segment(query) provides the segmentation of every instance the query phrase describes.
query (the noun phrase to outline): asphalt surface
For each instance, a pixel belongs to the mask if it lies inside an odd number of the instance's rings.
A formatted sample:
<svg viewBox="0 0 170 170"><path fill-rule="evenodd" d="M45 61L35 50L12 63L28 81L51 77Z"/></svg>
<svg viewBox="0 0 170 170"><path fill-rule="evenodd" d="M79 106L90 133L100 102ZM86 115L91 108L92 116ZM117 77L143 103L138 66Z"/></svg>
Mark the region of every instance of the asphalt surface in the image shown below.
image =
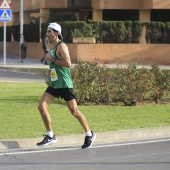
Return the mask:
<svg viewBox="0 0 170 170"><path fill-rule="evenodd" d="M37 73L25 72L20 71L22 70L18 71L12 70L8 70L1 68L0 69L0 82L44 82L45 80L44 81L44 77L40 72L39 70L39 74L37 70Z"/></svg>
<svg viewBox="0 0 170 170"><path fill-rule="evenodd" d="M83 150L79 148L75 147L58 147L50 149L25 150L21 150L9 151L5 153L0 153L0 169L5 170L28 170L32 169L39 170L50 170L54 169L69 170L87 170L85 169L94 170L104 170L102 169L111 170L170 170L170 139L164 138L160 139L129 142L124 142L111 144L99 145L94 145L92 148Z"/></svg>
<svg viewBox="0 0 170 170"><path fill-rule="evenodd" d="M137 129L125 131L117 131L111 132L95 133L97 134L97 138L94 144L115 143L115 142L130 141L143 140L155 138L159 138L170 137L170 127L160 127L162 128L141 129ZM6 64L4 64L3 56L1 54L0 57L0 70L1 68L0 77L0 81L9 81L16 76L15 71L19 71L22 75L23 70L25 72L29 71L29 75L34 77L38 75L34 75L37 69L48 69L48 66L46 65L41 64L40 59L33 59L29 58L23 59L22 63L21 60L18 56L7 56L6 60ZM7 150L16 149L37 149L36 143L43 139L41 138L38 138L34 139L26 139L4 140L0 140L0 152L3 152ZM58 141L56 144L49 146L48 145L47 148L56 147L58 147L81 146L84 140L84 134L82 135L73 135L58 137ZM11 70L13 71L12 76L8 74L8 78L4 76L3 71L6 70ZM168 66L159 66L163 69L170 69L170 67ZM43 78L42 80L39 74L37 80L38 81L43 81ZM24 79L24 81L35 81L31 78L26 79L28 80ZM117 65L111 64L113 65L109 65L109 67L114 67ZM17 79L20 79L21 76L18 76ZM150 66L146 66L144 67L148 67Z"/></svg>

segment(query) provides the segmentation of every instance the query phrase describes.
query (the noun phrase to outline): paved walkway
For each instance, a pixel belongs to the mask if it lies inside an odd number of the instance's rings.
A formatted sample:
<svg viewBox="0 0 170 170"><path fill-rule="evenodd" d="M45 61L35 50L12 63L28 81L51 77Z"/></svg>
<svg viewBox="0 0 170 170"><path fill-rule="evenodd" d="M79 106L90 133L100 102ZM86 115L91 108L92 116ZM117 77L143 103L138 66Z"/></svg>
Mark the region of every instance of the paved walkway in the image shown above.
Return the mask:
<svg viewBox="0 0 170 170"><path fill-rule="evenodd" d="M155 138L170 137L170 127L163 127L159 128L141 129L136 130L118 131L110 132L96 133L97 137L97 138L94 144L111 143L124 141L128 141L148 139ZM38 59L33 59L29 58L23 59L23 62L21 62L20 58L16 56L7 56L6 60L6 64L4 65L3 55L0 55L0 68L48 68L48 66L46 65L41 64L40 60ZM26 139L6 140L0 140L0 152L9 149L21 149L19 148L28 149L32 149L37 148L36 143L42 140L42 138L38 138L34 139ZM56 144L48 146L46 147L60 147L67 146L82 145L84 141L84 134L80 135L71 135L67 136L57 137L58 141ZM170 66L161 66L162 69L170 69ZM115 67L117 65L108 65L111 67Z"/></svg>
<svg viewBox="0 0 170 170"><path fill-rule="evenodd" d="M24 62L21 62L21 58L17 56L12 56L8 55L6 58L6 63L4 66L4 61L3 56L4 55L0 54L0 67L5 67L3 68L7 67L20 68L48 68L48 65L45 65L41 64L40 59L28 58L26 58L22 60ZM160 65L158 66L162 69L170 69L170 66L166 65ZM107 66L111 68L116 67L117 67L117 64L108 64ZM151 66L149 65L138 65L139 69L140 67L151 68ZM119 66L126 67L126 65L125 65L121 65Z"/></svg>
<svg viewBox="0 0 170 170"><path fill-rule="evenodd" d="M21 58L17 56L9 56L9 54L6 58L6 62L4 65L4 59L2 54L0 54L0 67L3 68L1 67L6 68L6 67L15 68L48 68L48 65L45 65L40 62L40 59L26 58L22 60L22 61L21 63Z"/></svg>

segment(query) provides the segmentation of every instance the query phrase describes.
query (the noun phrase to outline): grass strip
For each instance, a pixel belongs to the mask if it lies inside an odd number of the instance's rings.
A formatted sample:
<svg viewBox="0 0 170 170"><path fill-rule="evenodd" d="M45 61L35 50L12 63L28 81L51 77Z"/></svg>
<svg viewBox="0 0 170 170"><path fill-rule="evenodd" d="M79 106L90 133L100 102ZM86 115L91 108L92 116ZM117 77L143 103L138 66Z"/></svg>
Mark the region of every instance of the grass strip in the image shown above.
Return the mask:
<svg viewBox="0 0 170 170"><path fill-rule="evenodd" d="M13 83L7 82L0 82L0 126L1 124L0 133L0 139L30 138L40 137L45 133L45 129L40 116L38 109L37 109L39 101L43 93L47 87L45 83L29 83L17 82ZM106 106L100 105L78 106L80 111L84 114L87 119L91 129L96 132L114 131L121 130L144 128L159 127L170 126L170 114L169 112L170 108L170 104L161 104L157 105L153 103L146 104L148 103L135 106ZM59 136L74 134L80 134L84 133L84 131L77 120L71 115L69 111L65 105L63 100L57 99L49 106L49 110L52 120L53 130L56 135Z"/></svg>

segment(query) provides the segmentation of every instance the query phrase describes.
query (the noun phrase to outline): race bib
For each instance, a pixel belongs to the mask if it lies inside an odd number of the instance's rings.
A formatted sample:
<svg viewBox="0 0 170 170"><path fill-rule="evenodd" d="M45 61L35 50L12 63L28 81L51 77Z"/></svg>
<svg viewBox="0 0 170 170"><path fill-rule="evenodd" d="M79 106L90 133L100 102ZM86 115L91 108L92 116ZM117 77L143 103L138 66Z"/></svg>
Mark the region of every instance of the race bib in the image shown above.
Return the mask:
<svg viewBox="0 0 170 170"><path fill-rule="evenodd" d="M51 76L51 81L55 81L58 80L58 76L54 67L52 70L51 68L51 73L50 78Z"/></svg>

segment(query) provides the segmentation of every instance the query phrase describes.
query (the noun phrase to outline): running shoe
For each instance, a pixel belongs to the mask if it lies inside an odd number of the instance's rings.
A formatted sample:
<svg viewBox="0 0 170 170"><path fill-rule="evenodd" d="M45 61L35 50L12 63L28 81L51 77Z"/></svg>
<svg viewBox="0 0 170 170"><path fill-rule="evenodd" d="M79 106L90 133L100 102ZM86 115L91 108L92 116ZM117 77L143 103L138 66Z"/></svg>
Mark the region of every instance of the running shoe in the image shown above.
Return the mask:
<svg viewBox="0 0 170 170"><path fill-rule="evenodd" d="M51 144L53 144L57 142L57 140L54 134L53 137L51 137L47 135L46 134L42 142L37 143L37 146L45 146Z"/></svg>
<svg viewBox="0 0 170 170"><path fill-rule="evenodd" d="M91 131L92 135L93 136L86 136L85 139L83 146L82 144L82 149L89 148L91 147L93 143L96 138L96 134Z"/></svg>

